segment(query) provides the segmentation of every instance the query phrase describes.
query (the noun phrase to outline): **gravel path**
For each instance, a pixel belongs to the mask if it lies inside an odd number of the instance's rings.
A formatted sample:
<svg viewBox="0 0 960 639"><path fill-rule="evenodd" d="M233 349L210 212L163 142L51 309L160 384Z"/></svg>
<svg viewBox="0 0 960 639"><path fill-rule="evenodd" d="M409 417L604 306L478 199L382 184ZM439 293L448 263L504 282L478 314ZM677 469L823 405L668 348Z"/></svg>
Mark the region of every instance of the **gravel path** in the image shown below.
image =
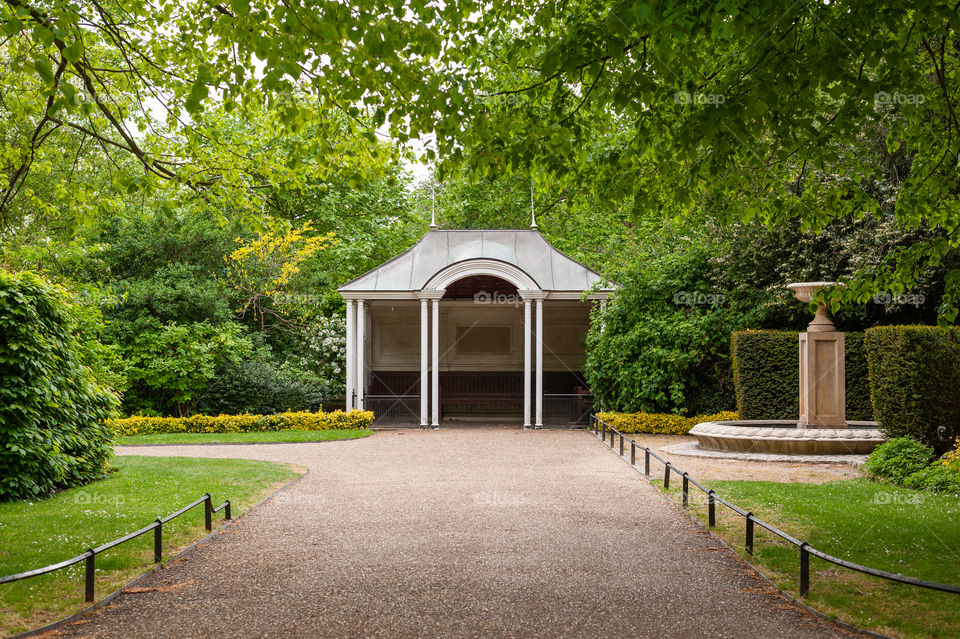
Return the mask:
<svg viewBox="0 0 960 639"><path fill-rule="evenodd" d="M359 440L297 445L129 447L120 454L251 458L295 463L310 468L307 477L183 558L139 583L137 589L60 631L57 636L136 637L620 637L839 637L852 635L789 604L718 542L705 534L589 434L582 431L452 430L394 431Z"/></svg>

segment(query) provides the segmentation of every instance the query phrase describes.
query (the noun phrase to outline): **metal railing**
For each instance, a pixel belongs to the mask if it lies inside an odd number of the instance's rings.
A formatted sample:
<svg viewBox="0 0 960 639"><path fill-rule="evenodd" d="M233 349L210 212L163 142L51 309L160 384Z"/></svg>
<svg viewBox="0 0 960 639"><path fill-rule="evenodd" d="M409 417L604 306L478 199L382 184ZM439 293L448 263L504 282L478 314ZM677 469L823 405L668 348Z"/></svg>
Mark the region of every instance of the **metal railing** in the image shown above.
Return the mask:
<svg viewBox="0 0 960 639"><path fill-rule="evenodd" d="M205 495L164 518L159 517L152 523L138 530L85 552L72 558L40 568L11 575L0 577L0 585L51 573L84 562L85 566L85 602L92 602L95 598L95 561L98 554L152 531L154 532L154 563L162 562L162 529L164 524L182 515L203 503L204 505L206 531L212 531L212 515L223 510L227 521L231 520L231 507L229 499L213 508L211 495L207 492Z"/></svg>
<svg viewBox="0 0 960 639"><path fill-rule="evenodd" d="M716 503L722 504L745 519L744 550L749 555L753 554L755 537L754 532L755 526L759 526L799 548L799 590L801 597L808 597L810 584L810 559L811 555L838 566L888 580L938 591L960 594L960 586L956 586L923 580L873 568L835 557L821 551L766 522L716 494L714 490L707 488L696 481L686 472L680 470L645 446L640 445L606 422L592 415L590 427L606 445L609 432L609 447L616 452L619 448L619 456L626 460L626 445L629 444L629 462L632 467L636 466L637 451L643 451L644 477L649 480L651 476L651 459L655 459L664 466L663 483L664 491L669 490L671 475L679 475L682 480L682 507L687 508L690 502L690 484L707 495L708 515L708 528L716 526Z"/></svg>
<svg viewBox="0 0 960 639"><path fill-rule="evenodd" d="M545 424L558 425L588 425L593 412L594 399L592 395L584 393L558 394L545 394L543 396L543 419Z"/></svg>
<svg viewBox="0 0 960 639"><path fill-rule="evenodd" d="M374 423L416 424L420 423L420 394L381 394L373 395L367 394L364 398L365 409L374 412Z"/></svg>

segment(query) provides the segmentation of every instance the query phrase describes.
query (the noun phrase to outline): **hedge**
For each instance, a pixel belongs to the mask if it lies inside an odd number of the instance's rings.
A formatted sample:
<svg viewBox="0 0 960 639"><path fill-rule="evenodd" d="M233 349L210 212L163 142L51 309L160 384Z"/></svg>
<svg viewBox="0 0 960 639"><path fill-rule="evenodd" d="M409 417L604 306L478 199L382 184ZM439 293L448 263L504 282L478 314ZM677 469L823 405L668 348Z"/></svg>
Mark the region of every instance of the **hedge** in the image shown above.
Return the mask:
<svg viewBox="0 0 960 639"><path fill-rule="evenodd" d="M799 356L798 333L787 331L747 331L733 333L731 341L731 356L738 413L745 419L751 420L764 419L798 419L799 415Z"/></svg>
<svg viewBox="0 0 960 639"><path fill-rule="evenodd" d="M596 414L597 417L621 432L628 433L639 433L685 435L696 425L702 422L736 420L738 416L737 412L728 411L709 415L687 417L671 414L647 413L642 412L634 413L601 412Z"/></svg>
<svg viewBox="0 0 960 639"><path fill-rule="evenodd" d="M948 451L960 435L960 328L944 329L932 326L885 326L868 329L865 343L868 363L873 411L884 433L890 437L911 437L934 449L938 456Z"/></svg>
<svg viewBox="0 0 960 639"><path fill-rule="evenodd" d="M107 424L116 436L176 433L219 433L293 430L308 431L343 429L364 429L370 426L375 418L373 412L355 410L348 412L338 410L330 412L292 412L269 415L221 415L217 416L195 415L186 418L166 417L144 417L136 416L122 419L108 420Z"/></svg>
<svg viewBox="0 0 960 639"><path fill-rule="evenodd" d="M118 397L101 383L88 365L92 354L79 331L79 309L65 303L62 291L33 274L0 272L0 501L34 498L47 495L58 489L88 482L105 476L111 451L109 433L101 422L116 414Z"/></svg>
<svg viewBox="0 0 960 639"><path fill-rule="evenodd" d="M783 419L798 419L799 413L799 333L790 331L745 331L732 334L731 351L737 407L742 419L760 420ZM873 419L863 333L845 333L846 419L853 421L868 421Z"/></svg>

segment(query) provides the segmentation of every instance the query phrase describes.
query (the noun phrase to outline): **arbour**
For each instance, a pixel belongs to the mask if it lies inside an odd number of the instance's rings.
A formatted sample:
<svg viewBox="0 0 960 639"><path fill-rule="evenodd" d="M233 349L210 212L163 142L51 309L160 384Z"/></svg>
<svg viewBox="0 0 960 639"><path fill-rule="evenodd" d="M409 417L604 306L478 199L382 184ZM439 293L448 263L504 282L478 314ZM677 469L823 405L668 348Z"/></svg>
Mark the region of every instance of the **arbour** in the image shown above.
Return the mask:
<svg viewBox="0 0 960 639"><path fill-rule="evenodd" d="M439 426L445 406L470 407L486 403L513 417L514 405L522 403L523 425L540 427L551 418L544 398L548 393L573 394L580 376L583 354L579 343L589 321L589 308L580 301L589 291L592 299L605 301L611 289L598 274L557 251L535 230L430 230L413 248L338 288L347 303L347 397L348 407L366 407L365 395L410 396L415 388L420 408L406 406L405 411L422 425ZM496 291L476 291L470 298L452 294L456 290L472 291L482 283L504 284L511 293L502 303L491 295ZM419 324L419 344L410 339Z"/></svg>

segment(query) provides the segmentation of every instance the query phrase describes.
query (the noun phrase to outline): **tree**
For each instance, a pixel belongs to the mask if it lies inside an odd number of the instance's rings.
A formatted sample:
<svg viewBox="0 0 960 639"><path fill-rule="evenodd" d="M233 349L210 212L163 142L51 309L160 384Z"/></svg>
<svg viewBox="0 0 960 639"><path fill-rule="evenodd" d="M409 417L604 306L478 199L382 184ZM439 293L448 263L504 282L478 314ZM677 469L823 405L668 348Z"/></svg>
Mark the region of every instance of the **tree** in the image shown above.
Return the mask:
<svg viewBox="0 0 960 639"><path fill-rule="evenodd" d="M490 64L459 90L486 90L492 96L523 96L513 108L463 108L466 133L438 143L451 157L462 157L472 169L498 171L522 162L563 179L580 179L591 170L632 184L640 203L663 187L677 205L710 211L723 220L760 218L774 227L798 218L802 229L822 230L834 219L854 219L891 212L901 228L935 230L849 281L844 300L864 302L879 290L908 290L927 266L936 266L960 240L959 178L954 166L960 150L960 121L956 118L958 8L945 2L847 2L782 4L763 0L707 5L699 2L637 3L616 1L552 4L522 23ZM955 320L960 270L947 273L941 318Z"/></svg>
<svg viewBox="0 0 960 639"><path fill-rule="evenodd" d="M320 236L313 234L312 224L308 222L294 228L280 220L271 220L264 231L251 240L238 239L239 247L224 258L228 265L227 277L234 287L240 294L242 301L238 313L242 319L248 311L260 331L277 330L295 322L288 309L297 307L292 285L303 263L328 245L333 239L333 233Z"/></svg>
<svg viewBox="0 0 960 639"><path fill-rule="evenodd" d="M208 382L214 378L218 367L227 364L237 364L253 350L249 338L243 337L241 327L233 323L225 323L215 327L205 322L182 324L171 322L141 331L123 353L127 364L127 376L131 381L141 383L175 404L180 417L187 416Z"/></svg>

